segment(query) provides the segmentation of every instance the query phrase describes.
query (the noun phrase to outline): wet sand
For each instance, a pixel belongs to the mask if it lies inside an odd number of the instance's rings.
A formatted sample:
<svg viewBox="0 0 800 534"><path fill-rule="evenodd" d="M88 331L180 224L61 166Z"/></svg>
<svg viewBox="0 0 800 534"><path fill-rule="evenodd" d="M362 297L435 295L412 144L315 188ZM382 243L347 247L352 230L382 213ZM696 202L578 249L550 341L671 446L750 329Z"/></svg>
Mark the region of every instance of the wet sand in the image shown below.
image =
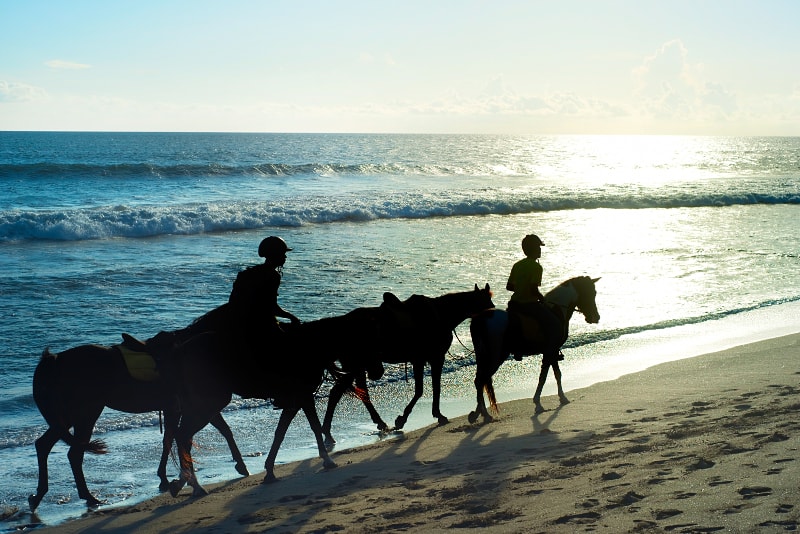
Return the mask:
<svg viewBox="0 0 800 534"><path fill-rule="evenodd" d="M247 478L208 486L209 495L194 499L187 487L175 500L167 494L135 505L91 512L83 518L36 532L107 532L147 534L185 532L432 532L452 529L461 532L477 529L501 532L785 532L800 529L800 333L658 366L608 382L569 392L571 403L560 407L557 397L542 398L546 411L536 416L530 399L504 403L494 423L469 425L465 417L453 418L449 425L429 427L387 438L376 444L332 453L339 467L324 471L318 458L275 467L279 482L262 485L263 471Z"/></svg>

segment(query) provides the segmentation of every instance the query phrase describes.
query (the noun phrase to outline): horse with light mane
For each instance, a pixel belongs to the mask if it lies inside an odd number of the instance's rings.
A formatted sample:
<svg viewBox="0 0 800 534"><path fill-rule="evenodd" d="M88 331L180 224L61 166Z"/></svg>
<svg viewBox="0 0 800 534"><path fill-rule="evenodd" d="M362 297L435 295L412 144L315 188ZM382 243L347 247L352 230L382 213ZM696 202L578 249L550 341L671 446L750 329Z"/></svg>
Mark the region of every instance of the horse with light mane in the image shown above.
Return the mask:
<svg viewBox="0 0 800 534"><path fill-rule="evenodd" d="M497 403L491 378L511 353L509 341L506 336L509 324L509 314L506 310L493 309L472 318L470 330L475 351L477 403L476 410L469 414L468 420L474 423L480 414L486 423L493 420L484 403L484 392L487 394L492 412L497 413ZM596 293L595 284L599 279L582 276L567 280L546 294L544 301L562 321L563 331L558 333L537 331L538 324L534 322L525 344L520 352L524 355L541 354L544 335L562 335L562 344L567 340L569 322L575 310L583 313L588 323L598 323L600 318L595 301ZM558 394L562 405L569 402L563 390L561 380L561 371L557 360L543 359L537 388L533 398L536 414L545 411L539 399L551 366L557 383Z"/></svg>

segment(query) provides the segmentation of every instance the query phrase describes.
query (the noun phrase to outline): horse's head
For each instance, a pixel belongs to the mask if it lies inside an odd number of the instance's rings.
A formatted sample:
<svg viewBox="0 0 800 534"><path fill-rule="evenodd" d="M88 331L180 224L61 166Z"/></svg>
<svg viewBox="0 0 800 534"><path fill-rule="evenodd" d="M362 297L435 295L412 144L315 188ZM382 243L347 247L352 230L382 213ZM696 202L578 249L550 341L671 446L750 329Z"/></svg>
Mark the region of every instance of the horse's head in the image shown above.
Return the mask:
<svg viewBox="0 0 800 534"><path fill-rule="evenodd" d="M474 298L474 306L473 308L474 312L470 315L475 315L486 310L495 308L492 298L493 294L488 283L481 290L476 283L473 292Z"/></svg>
<svg viewBox="0 0 800 534"><path fill-rule="evenodd" d="M600 319L600 315L597 309L596 302L596 291L595 284L600 278L591 278L587 276L583 276L573 279L573 285L578 295L578 302L576 306L577 310L583 314L587 323L598 323Z"/></svg>

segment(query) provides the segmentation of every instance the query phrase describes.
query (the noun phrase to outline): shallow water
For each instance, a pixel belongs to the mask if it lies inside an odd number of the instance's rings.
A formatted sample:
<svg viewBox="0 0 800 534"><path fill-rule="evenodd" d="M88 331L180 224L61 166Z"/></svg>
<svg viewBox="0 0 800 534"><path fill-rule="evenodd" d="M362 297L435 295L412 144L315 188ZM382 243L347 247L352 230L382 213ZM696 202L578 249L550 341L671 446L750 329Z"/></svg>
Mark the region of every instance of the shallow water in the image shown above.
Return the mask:
<svg viewBox="0 0 800 534"><path fill-rule="evenodd" d="M116 344L122 331L145 338L163 329L175 329L225 301L237 271L259 261L255 247L264 235L279 234L292 245L279 297L283 306L305 320L346 313L356 307L378 305L383 291L434 296L490 283L498 306L504 307L509 295L504 288L510 266L521 257L519 240L532 231L543 237L544 290L576 275L600 276L597 300L602 322L589 326L576 314L565 351L564 384L569 390L672 359L797 329L800 192L800 138L684 138L436 136L304 136L213 134L1 134L0 139L0 292L5 303L0 331L0 414L6 431L0 439L0 458L8 474L0 482L0 504L25 511L37 474L33 442L45 428L29 390L33 369L45 345L56 352L83 343ZM107 411L95 432L109 443L113 453L84 463L90 487L113 504L130 503L156 494L159 442L157 414L135 415ZM278 415L267 402L236 400L226 412L252 472L260 472ZM472 410L474 362L467 323L460 326L447 359L443 411L451 417ZM51 455L51 490L39 509L39 519L48 524L82 514L61 444ZM379 439L364 409L349 398L338 411L334 429L341 449ZM372 385L372 397L386 420L393 420L414 388L402 366L392 366L383 381ZM198 437L201 481L219 481L237 476L216 430L204 430ZM495 381L500 400L530 397L539 359L529 359L505 363ZM316 456L306 421L295 420L278 461ZM428 381L425 395L416 408L407 428L432 424ZM32 519L23 513L8 522L9 528Z"/></svg>

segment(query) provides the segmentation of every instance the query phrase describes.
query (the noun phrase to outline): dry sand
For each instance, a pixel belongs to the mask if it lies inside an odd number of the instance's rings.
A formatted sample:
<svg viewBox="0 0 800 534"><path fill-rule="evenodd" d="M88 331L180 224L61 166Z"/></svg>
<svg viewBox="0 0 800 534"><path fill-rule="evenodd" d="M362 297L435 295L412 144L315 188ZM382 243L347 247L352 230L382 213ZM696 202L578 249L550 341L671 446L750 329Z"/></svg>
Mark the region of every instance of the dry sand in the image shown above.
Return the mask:
<svg viewBox="0 0 800 534"><path fill-rule="evenodd" d="M792 335L672 363L568 393L572 403L559 408L556 397L542 399L547 411L536 416L530 399L505 403L495 423L470 425L463 416L444 426L426 428L360 448L333 453L339 468L323 471L319 458L276 467L280 482L264 485L261 474L208 487L210 495L193 499L187 488L176 500L166 495L128 507L94 511L81 519L37 532L208 533L271 532L426 532L479 529L501 532L783 532L800 529L800 335Z"/></svg>

